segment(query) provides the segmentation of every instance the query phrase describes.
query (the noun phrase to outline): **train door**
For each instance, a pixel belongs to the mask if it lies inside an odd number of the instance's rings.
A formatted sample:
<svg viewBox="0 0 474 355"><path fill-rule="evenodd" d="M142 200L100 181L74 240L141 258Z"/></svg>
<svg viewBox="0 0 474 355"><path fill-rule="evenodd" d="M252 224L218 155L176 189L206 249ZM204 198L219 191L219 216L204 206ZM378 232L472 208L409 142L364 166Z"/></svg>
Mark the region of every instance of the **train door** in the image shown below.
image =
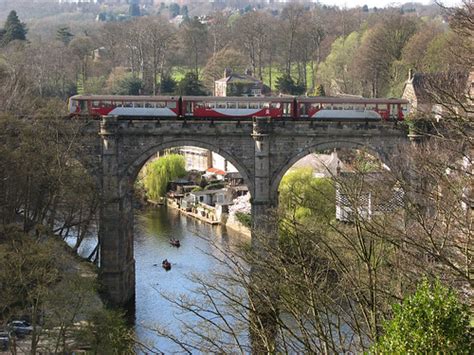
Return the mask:
<svg viewBox="0 0 474 355"><path fill-rule="evenodd" d="M398 120L399 118L399 104L390 104L389 107L389 114L390 120Z"/></svg>
<svg viewBox="0 0 474 355"><path fill-rule="evenodd" d="M282 103L282 116L285 117L291 117L292 115L292 110L291 106L292 106L290 102L286 102Z"/></svg>

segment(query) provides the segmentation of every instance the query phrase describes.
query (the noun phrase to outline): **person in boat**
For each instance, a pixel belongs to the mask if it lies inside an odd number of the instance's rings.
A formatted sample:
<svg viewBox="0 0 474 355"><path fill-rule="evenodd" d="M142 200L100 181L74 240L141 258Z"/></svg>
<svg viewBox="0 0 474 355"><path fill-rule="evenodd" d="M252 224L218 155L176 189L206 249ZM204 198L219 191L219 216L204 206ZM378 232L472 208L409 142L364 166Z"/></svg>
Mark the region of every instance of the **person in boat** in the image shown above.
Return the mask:
<svg viewBox="0 0 474 355"><path fill-rule="evenodd" d="M163 259L162 266L162 267L166 269L167 270L171 269L171 264L166 258L164 261Z"/></svg>
<svg viewBox="0 0 474 355"><path fill-rule="evenodd" d="M170 239L170 244L177 247L180 247L180 241L177 239Z"/></svg>

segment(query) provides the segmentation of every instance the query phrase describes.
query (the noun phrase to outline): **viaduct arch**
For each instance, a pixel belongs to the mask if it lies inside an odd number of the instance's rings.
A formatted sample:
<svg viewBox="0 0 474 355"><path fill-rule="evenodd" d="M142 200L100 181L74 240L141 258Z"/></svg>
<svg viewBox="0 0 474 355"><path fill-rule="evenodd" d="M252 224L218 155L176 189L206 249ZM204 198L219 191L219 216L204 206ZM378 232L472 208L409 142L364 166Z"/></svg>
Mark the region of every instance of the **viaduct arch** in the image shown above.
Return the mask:
<svg viewBox="0 0 474 355"><path fill-rule="evenodd" d="M102 202L100 211L99 232L101 268L100 279L111 302L120 305L134 299L135 289L135 266L133 254L133 212L132 199L133 185L138 173L147 160L156 153L165 149L180 146L194 146L211 150L221 155L232 163L242 175L252 197L252 216L254 230L269 229L264 222L269 210L277 206L278 189L282 176L299 159L312 152L336 148L364 148L382 160L386 165L390 166L390 160L398 155L402 147L410 143L406 130L399 126L386 122L362 123L356 122L271 121L266 118L257 118L253 122L225 121L214 122L210 121L146 120L120 120L114 117L107 117L88 131L95 136L92 152L96 154L94 171L99 181Z"/></svg>

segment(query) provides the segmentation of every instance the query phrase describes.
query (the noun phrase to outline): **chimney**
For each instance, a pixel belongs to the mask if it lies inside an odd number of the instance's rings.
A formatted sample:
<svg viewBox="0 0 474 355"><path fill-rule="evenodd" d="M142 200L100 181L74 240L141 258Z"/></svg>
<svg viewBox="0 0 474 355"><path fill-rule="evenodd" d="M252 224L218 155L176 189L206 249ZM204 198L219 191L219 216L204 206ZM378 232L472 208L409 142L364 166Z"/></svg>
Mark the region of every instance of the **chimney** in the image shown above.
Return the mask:
<svg viewBox="0 0 474 355"><path fill-rule="evenodd" d="M224 71L224 77L226 78L230 76L232 72L233 71L229 68L225 68Z"/></svg>
<svg viewBox="0 0 474 355"><path fill-rule="evenodd" d="M412 68L410 68L408 72L408 79L409 81L413 80L414 72Z"/></svg>

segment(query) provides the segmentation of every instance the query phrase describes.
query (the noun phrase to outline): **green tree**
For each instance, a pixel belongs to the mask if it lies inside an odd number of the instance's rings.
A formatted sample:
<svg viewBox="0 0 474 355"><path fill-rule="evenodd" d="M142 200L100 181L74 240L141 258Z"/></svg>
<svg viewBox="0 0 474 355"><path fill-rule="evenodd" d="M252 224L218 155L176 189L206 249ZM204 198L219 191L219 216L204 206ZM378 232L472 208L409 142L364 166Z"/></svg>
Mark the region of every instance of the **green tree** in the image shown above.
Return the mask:
<svg viewBox="0 0 474 355"><path fill-rule="evenodd" d="M188 72L183 79L179 82L177 90L180 95L192 95L201 96L206 94L203 86L201 82L198 78L196 74L192 72Z"/></svg>
<svg viewBox="0 0 474 355"><path fill-rule="evenodd" d="M74 36L70 31L69 27L67 26L63 26L59 28L58 29L56 33L56 39L60 41L66 45L67 46L73 38Z"/></svg>
<svg viewBox="0 0 474 355"><path fill-rule="evenodd" d="M305 90L304 86L300 84L296 84L291 76L292 75L285 74L276 79L276 86L278 90L282 93L286 94L297 95L303 94Z"/></svg>
<svg viewBox="0 0 474 355"><path fill-rule="evenodd" d="M326 220L332 219L335 214L335 189L332 180L327 178L319 178L313 177L313 171L309 168L298 168L287 173L282 179L279 190L280 206L288 213L295 216L299 219L303 219L307 217L317 217Z"/></svg>
<svg viewBox="0 0 474 355"><path fill-rule="evenodd" d="M27 31L26 24L22 23L19 19L17 15L16 11L12 10L9 14L5 23L4 30L1 43L3 47L4 46L11 42L15 40L26 41L26 35Z"/></svg>
<svg viewBox="0 0 474 355"><path fill-rule="evenodd" d="M139 95L143 87L143 81L139 78L131 76L125 78L120 81L116 90L115 94L124 95Z"/></svg>
<svg viewBox="0 0 474 355"><path fill-rule="evenodd" d="M326 96L325 90L323 85L321 84L320 84L315 88L314 92L314 96Z"/></svg>
<svg viewBox="0 0 474 355"><path fill-rule="evenodd" d="M175 3L171 3L169 6L170 17L173 18L180 14L180 8L179 4Z"/></svg>
<svg viewBox="0 0 474 355"><path fill-rule="evenodd" d="M175 80L169 75L163 75L160 85L160 92L163 94L172 94L175 92L177 84Z"/></svg>
<svg viewBox="0 0 474 355"><path fill-rule="evenodd" d="M431 285L425 279L418 287L416 292L404 300L402 304L393 306L393 318L384 325L385 333L373 349L375 353L397 353L432 354L436 353L443 354L467 354L473 352L472 339L470 332L468 307L460 303L455 292L451 289L443 286L438 280Z"/></svg>
<svg viewBox="0 0 474 355"><path fill-rule="evenodd" d="M153 161L147 165L144 174L143 183L148 197L153 200L157 200L165 195L167 191L167 187L169 182L176 178L182 177L186 174L184 157L176 154L171 154Z"/></svg>

